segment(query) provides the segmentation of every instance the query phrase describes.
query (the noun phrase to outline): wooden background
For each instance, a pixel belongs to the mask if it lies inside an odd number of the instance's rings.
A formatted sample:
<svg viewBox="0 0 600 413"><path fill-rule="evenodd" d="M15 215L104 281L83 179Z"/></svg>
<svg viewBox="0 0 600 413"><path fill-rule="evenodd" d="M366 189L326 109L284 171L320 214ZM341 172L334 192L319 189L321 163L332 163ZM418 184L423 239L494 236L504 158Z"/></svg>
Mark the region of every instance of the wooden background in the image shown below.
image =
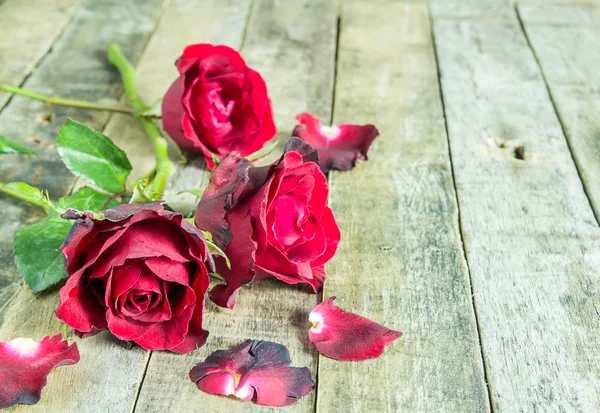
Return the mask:
<svg viewBox="0 0 600 413"><path fill-rule="evenodd" d="M187 44L203 42L226 44L239 49L249 64L266 78L281 139L289 137L297 114L308 110L327 122L375 123L382 134L369 150L369 161L348 172L330 173L330 203L343 233L339 251L330 264L323 296L337 295L337 304L404 332L380 359L346 364L319 356L307 338L307 314L323 297L273 281L258 282L243 291L234 312L207 303L206 328L212 333L206 346L185 356L132 348L105 333L79 342L81 363L52 372L39 405L11 407L14 412L269 412L277 410L201 393L188 378L189 369L216 349L232 347L247 338L271 340L288 346L295 366L309 366L318 386L286 412L600 412L600 153L600 1L577 0L385 0L0 0L0 81L51 94L107 102L121 99L120 78L106 62L104 49L111 42L118 42L137 68L141 93L148 102L160 98L177 75L173 63ZM69 116L105 133L127 151L134 166L133 180L145 174L154 160L138 121L126 116L56 107L0 93L0 133L20 140L37 150L38 156L3 156L0 165L0 181L22 180L47 190L57 199L81 185L60 162L55 146L56 132ZM56 290L36 295L23 285L13 262L13 232L41 218L39 211L0 195L0 342L19 336L38 338L58 332L62 323L53 315L59 298ZM166 194L172 203L188 208L195 198L175 195L181 189L206 185L208 177L201 160L184 166L175 146L170 149L178 168Z"/></svg>

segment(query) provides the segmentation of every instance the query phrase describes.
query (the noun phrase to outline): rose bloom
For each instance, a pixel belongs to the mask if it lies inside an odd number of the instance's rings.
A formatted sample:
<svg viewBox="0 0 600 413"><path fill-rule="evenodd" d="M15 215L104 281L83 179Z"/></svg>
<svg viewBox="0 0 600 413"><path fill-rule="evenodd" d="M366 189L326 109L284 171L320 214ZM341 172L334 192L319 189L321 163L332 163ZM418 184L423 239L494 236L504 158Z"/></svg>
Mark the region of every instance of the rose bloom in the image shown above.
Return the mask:
<svg viewBox="0 0 600 413"><path fill-rule="evenodd" d="M212 170L213 165L212 154L222 159L228 154L235 153L245 157L261 149L267 141L274 137L276 132L265 82L259 73L248 67L239 53L227 46L216 46L209 44L195 44L187 47L176 63L180 76L172 85L164 97L162 107L162 117L164 129L180 147L191 152L202 153Z"/></svg>
<svg viewBox="0 0 600 413"><path fill-rule="evenodd" d="M233 308L239 288L255 279L272 276L289 284L304 283L310 284L316 292L322 287L326 275L324 266L335 254L340 238L340 232L331 210L327 205L329 188L325 176L318 167L318 152L298 138L291 138L281 159L272 165L258 168L250 166L247 160L234 156L227 157L215 171L197 209L195 222L198 227L211 232L216 243L224 249L231 262L231 270L224 265L223 259L217 259L217 271L228 283L214 287L210 293L211 299L221 306Z"/></svg>
<svg viewBox="0 0 600 413"><path fill-rule="evenodd" d="M149 350L168 350L179 353L189 352L204 344L208 333L202 329L203 301L209 282L208 272L214 271L214 264L202 233L186 221L181 214L168 211L159 203L122 205L104 212L105 219L95 219L91 212L80 214L70 209L63 217L77 218L67 238L61 247L66 259L66 270L71 276L60 292L60 305L56 312L57 316L76 331L79 336L86 337L108 328L114 335L123 340L132 341Z"/></svg>

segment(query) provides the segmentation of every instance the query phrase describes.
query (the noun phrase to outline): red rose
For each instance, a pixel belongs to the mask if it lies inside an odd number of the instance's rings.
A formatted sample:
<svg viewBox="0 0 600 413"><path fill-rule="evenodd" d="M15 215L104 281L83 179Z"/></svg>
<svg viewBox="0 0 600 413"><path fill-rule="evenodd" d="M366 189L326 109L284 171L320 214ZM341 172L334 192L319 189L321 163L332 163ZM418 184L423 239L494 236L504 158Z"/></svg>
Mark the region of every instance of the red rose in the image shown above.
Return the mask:
<svg viewBox="0 0 600 413"><path fill-rule="evenodd" d="M215 269L203 235L192 225L183 220L182 214L166 211L160 203L122 205L104 212L105 219L96 219L88 212L81 214L69 211L63 216L77 219L61 248L66 258L66 269L71 276L60 292L61 303L55 314L84 338L107 328L120 339L132 341L149 350L168 350L180 353L189 352L204 344L208 333L202 329L203 301L209 282L208 272Z"/></svg>
<svg viewBox="0 0 600 413"><path fill-rule="evenodd" d="M175 64L181 75L173 84L165 95L162 106L162 116L164 129L183 149L198 153L203 153L209 165L213 167L212 154L216 155L221 159L232 153L247 156L261 149L267 141L275 136L276 130L265 83L260 74L248 67L239 53L227 46L215 46L208 44L195 44L187 47Z"/></svg>
<svg viewBox="0 0 600 413"><path fill-rule="evenodd" d="M232 308L235 303L238 289L254 279L272 276L290 284L309 283L316 292L322 287L326 274L323 266L333 257L340 239L340 233L331 209L327 206L328 190L327 180L319 168L317 151L297 138L292 138L288 143L284 154L280 160L271 166L257 168L250 166L246 160L235 156L228 156L215 171L211 178L211 182L198 206L195 222L198 227L211 232L216 243L224 249L231 262L231 270L226 267L222 259L217 259L217 271L228 283L214 287L209 295L217 305Z"/></svg>

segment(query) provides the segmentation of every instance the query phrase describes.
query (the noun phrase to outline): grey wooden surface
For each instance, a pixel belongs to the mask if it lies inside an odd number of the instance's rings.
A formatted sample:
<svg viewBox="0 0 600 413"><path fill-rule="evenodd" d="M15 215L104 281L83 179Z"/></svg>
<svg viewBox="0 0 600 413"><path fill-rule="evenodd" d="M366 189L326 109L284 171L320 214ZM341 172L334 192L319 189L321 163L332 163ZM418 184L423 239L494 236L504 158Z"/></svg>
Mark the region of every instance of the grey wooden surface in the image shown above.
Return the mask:
<svg viewBox="0 0 600 413"><path fill-rule="evenodd" d="M347 310L363 314L405 334L378 359L341 365L336 360L320 357L318 412L432 411L463 412L488 412L488 399L465 259L463 255L458 225L458 212L452 177L429 18L425 0L406 3L387 1L365 10L360 1L346 2L342 8L334 123L358 122L376 124L381 134L370 149L371 162L359 164L352 172L330 172L330 205L335 213L343 235L339 251L328 267L329 276L324 289L324 297L337 296L336 304Z"/></svg>
<svg viewBox="0 0 600 413"><path fill-rule="evenodd" d="M318 386L289 411L306 412L535 412L600 412L600 232L598 226L600 159L597 88L600 38L597 0L521 0L516 8L514 0L300 0L156 0L146 1L86 0L0 1L0 80L43 92L114 103L122 96L118 76L105 60L105 45L116 40L137 67L139 90L148 104L163 94L177 75L173 62L186 44L201 42L223 43L239 49L249 64L266 78L282 143L290 135L297 114L309 110L327 123L375 123L381 133L369 152L370 160L352 171L330 173L330 202L342 231L340 250L329 266L324 296L338 295L337 304L405 333L379 359L347 364L319 356L307 339L307 314L323 295L265 280L243 290L233 312L207 303L206 326L212 333L205 347L184 356L132 348L106 334L78 341L82 357L80 364L53 371L37 407L14 407L11 411L93 412L276 411L202 393L186 377L190 368L216 349L232 347L247 338L269 339L289 347L294 365L310 367ZM153 165L152 152L137 121L131 117L56 107L0 94L0 132L35 148L39 157L3 156L0 165L0 181L23 180L46 189L57 198L84 184L71 176L58 159L53 138L68 116L103 131L127 151L134 167L131 179L145 175ZM13 262L12 237L18 228L41 218L41 213L0 194L0 341L20 336L38 338L59 332L60 322L52 315L57 303L57 289L38 295L23 286ZM176 192L206 184L208 175L200 158L181 164L182 155L172 143L169 150L178 167L166 193L171 204L191 212L196 198Z"/></svg>
<svg viewBox="0 0 600 413"><path fill-rule="evenodd" d="M470 19L434 19L434 29L455 180L460 208L461 226L470 273L493 411L501 412L532 411L557 412L561 411L594 412L600 408L600 359L598 314L594 304L598 300L600 231L585 193L541 73L515 14L511 20L485 21Z"/></svg>

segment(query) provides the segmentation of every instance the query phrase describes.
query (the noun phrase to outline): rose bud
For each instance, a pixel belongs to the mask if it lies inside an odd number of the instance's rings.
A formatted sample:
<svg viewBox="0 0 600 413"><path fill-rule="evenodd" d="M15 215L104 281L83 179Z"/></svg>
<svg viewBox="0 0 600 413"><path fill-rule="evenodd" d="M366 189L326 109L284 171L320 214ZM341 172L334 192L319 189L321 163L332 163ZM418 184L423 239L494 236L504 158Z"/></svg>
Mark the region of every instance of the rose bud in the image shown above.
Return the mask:
<svg viewBox="0 0 600 413"><path fill-rule="evenodd" d="M255 400L257 404L280 407L295 404L299 398L307 394L314 385L309 368L290 367L291 361L287 348L277 343L262 341L248 340L230 351L222 350L215 351L203 362L195 366L190 372L190 379L197 384L200 389L208 393L226 396L234 396L245 401Z"/></svg>
<svg viewBox="0 0 600 413"><path fill-rule="evenodd" d="M379 133L374 125L362 125L344 124L330 127L323 125L319 119L308 113L302 113L295 118L301 123L295 127L292 136L298 137L318 150L321 170L325 173L332 169L341 170L349 170L354 167L358 159L367 160L367 153L370 146Z"/></svg>
<svg viewBox="0 0 600 413"><path fill-rule="evenodd" d="M180 147L191 152L203 154L210 168L215 167L211 156L215 155L220 159L231 153L247 156L261 149L276 133L272 112L265 82L259 73L248 67L239 53L227 46L216 46L209 44L196 44L187 47L175 64L181 76L172 85L164 97L162 105L162 117L164 129Z"/></svg>
<svg viewBox="0 0 600 413"><path fill-rule="evenodd" d="M244 159L233 156L227 157L214 172L196 211L195 222L198 228L211 232L214 240L225 252L231 262L231 269L227 268L222 258L216 258L217 270L227 283L213 287L209 295L217 305L230 308L234 307L239 288L255 279L273 276L289 284L308 283L317 291L322 287L326 275L324 266L335 254L340 238L340 232L331 210L327 205L329 188L325 177L318 167L318 153L298 138L292 138L288 143L280 160L269 166L253 167Z"/></svg>
<svg viewBox="0 0 600 413"><path fill-rule="evenodd" d="M41 399L41 393L47 382L47 377L54 368L79 363L80 357L76 342L69 346L67 340L63 341L61 334L51 337L45 337L40 343L31 339L19 338L6 342L0 342L0 408L5 408L17 404L35 404Z"/></svg>
<svg viewBox="0 0 600 413"><path fill-rule="evenodd" d="M134 342L147 350L168 350L179 353L189 352L204 344L208 333L202 327L204 296L209 284L208 273L214 271L214 264L202 233L186 221L181 214L165 210L159 202L150 204L125 204L104 212L105 219L95 219L90 211L79 215L61 248L66 258L66 270L71 276L60 292L60 305L55 314L82 337L89 336L107 328L120 339Z"/></svg>
<svg viewBox="0 0 600 413"><path fill-rule="evenodd" d="M331 297L315 307L308 317L313 326L309 330L309 338L315 345L320 353L333 359L347 361L359 361L379 357L383 353L385 346L389 344L401 336L401 332L391 330L371 320L353 313L346 312L333 304L335 297Z"/></svg>

